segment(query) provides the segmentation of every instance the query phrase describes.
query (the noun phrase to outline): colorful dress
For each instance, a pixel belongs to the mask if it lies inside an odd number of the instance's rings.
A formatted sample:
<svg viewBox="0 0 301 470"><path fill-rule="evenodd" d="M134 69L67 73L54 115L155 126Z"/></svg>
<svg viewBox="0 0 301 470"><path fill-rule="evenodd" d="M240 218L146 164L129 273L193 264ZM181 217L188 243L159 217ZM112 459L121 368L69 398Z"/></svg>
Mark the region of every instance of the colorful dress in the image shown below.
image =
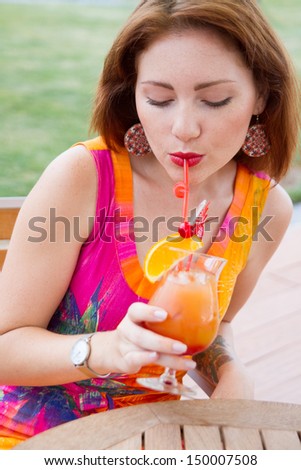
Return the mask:
<svg viewBox="0 0 301 470"><path fill-rule="evenodd" d="M98 192L96 214L93 230L81 250L76 268L65 296L50 321L48 329L57 333L73 335L98 331L106 331L115 329L125 315L132 302L141 301L147 303L156 286L149 283L145 278L137 256L134 232L132 173L129 158L125 151L117 154L107 149L102 140L98 138L84 143L94 159L98 176ZM0 448L9 447L18 442L54 426L94 413L145 402L177 399L177 397L145 389L137 385L136 376L159 375L163 368L153 365L142 368L137 375L116 375L107 379L90 379L58 386L0 386ZM224 316L230 301L237 276L245 266L256 228L267 196L270 183L266 175L252 173L245 167L238 164L234 190L233 200L217 235L207 253L226 258L228 262L221 275L219 285L219 294L220 316ZM178 377L182 378L185 372L179 372Z"/></svg>

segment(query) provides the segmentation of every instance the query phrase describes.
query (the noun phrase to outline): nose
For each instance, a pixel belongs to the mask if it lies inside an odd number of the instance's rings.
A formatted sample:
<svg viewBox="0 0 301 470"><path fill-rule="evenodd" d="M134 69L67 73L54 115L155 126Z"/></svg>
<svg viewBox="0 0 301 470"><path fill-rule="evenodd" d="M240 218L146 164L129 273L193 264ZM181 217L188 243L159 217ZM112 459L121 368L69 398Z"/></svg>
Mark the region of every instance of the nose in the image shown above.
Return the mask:
<svg viewBox="0 0 301 470"><path fill-rule="evenodd" d="M175 116L173 121L172 130L172 134L180 140L184 142L188 142L199 137L202 131L199 117L197 117L193 111L181 109Z"/></svg>

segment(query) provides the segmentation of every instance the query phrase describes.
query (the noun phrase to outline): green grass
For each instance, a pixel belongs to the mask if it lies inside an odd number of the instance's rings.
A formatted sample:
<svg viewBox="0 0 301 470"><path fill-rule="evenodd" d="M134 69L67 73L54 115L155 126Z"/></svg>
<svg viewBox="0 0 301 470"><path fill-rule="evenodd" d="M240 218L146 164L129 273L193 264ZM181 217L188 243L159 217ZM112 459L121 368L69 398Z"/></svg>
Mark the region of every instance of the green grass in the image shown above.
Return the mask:
<svg viewBox="0 0 301 470"><path fill-rule="evenodd" d="M258 0L264 11L288 50L292 57L298 72L301 76L301 19L300 0Z"/></svg>
<svg viewBox="0 0 301 470"><path fill-rule="evenodd" d="M123 7L110 7L73 4L17 5L0 3L0 109L1 115L0 138L1 145L0 156L0 196L26 195L30 190L47 164L57 155L78 140L87 139L92 104L99 74L101 70L104 57L117 32L133 8L137 4L137 0L126 0ZM262 6L292 55L298 71L301 76L301 31L300 0L261 0Z"/></svg>
<svg viewBox="0 0 301 470"><path fill-rule="evenodd" d="M289 188L289 193L293 203L297 203L301 202L301 183L299 180L299 182Z"/></svg>
<svg viewBox="0 0 301 470"><path fill-rule="evenodd" d="M1 113L0 140L1 144L0 157L0 196L26 195L34 184L45 167L53 158L78 140L87 139L91 109L98 77L101 70L104 57L119 28L137 2L128 0L125 7L121 8L74 5L18 5L0 4L0 93Z"/></svg>

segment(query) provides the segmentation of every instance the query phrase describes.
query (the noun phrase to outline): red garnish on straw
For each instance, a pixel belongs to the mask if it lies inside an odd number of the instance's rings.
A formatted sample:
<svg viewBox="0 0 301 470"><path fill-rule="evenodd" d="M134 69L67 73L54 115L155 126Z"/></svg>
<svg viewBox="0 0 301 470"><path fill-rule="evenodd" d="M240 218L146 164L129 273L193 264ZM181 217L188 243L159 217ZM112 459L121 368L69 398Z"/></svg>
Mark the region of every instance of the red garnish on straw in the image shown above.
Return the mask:
<svg viewBox="0 0 301 470"><path fill-rule="evenodd" d="M185 183L183 182L177 182L173 189L174 193L174 195L178 198L184 198L185 190Z"/></svg>
<svg viewBox="0 0 301 470"><path fill-rule="evenodd" d="M204 228L208 213L209 206L211 201L203 200L199 206L197 210L198 213L197 213L195 221L193 227L194 234L201 239L203 238L204 232Z"/></svg>
<svg viewBox="0 0 301 470"><path fill-rule="evenodd" d="M188 161L184 159L184 181L177 183L174 187L174 192L175 196L179 198L183 198L183 205L182 214L184 221L180 226L178 230L179 233L182 238L189 238L195 235L202 240L204 233L204 227L208 212L209 205L209 201L203 200L196 210L196 216L190 223L188 220L189 187L189 168Z"/></svg>

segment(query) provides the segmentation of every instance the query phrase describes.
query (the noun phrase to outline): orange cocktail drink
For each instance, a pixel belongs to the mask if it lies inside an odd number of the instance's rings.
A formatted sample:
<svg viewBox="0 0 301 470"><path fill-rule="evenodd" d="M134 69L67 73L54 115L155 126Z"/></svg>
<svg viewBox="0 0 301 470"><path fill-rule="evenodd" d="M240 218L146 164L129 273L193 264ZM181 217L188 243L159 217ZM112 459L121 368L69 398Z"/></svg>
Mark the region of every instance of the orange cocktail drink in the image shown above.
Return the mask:
<svg viewBox="0 0 301 470"><path fill-rule="evenodd" d="M213 342L217 335L220 321L218 301L218 284L219 276L226 262L225 259L209 255L196 251L192 253L170 246L168 250L178 250L183 257L179 259L178 254L175 262L170 269L166 271L155 292L148 303L163 309L168 313L166 320L159 322L146 322L145 327L161 335L178 340L185 344L188 348L184 355L191 355L195 353L204 351ZM159 377L142 377L137 379L138 383L148 388L173 394L194 397L195 391L177 381L175 369L167 367Z"/></svg>
<svg viewBox="0 0 301 470"><path fill-rule="evenodd" d="M204 269L204 263L200 263L200 260L207 260L211 258L206 255L195 253L179 263L175 268L166 273L149 303L162 308L168 312L168 316L165 321L158 323L147 323L146 327L160 334L180 341L188 346L187 354L192 354L202 351L208 347L216 337L219 324L219 318L217 292L217 282L215 274L209 272Z"/></svg>
<svg viewBox="0 0 301 470"><path fill-rule="evenodd" d="M184 221L179 228L178 233L161 240L151 247L145 258L144 271L147 278L150 282L156 282L163 277L148 304L164 309L168 314L166 320L162 322L146 322L145 327L163 336L169 337L184 343L187 347L185 354L190 355L203 351L213 342L217 334L219 325L218 287L217 287L219 276L226 262L224 259L202 253L199 251L203 246L202 240L209 203L205 200L201 202L196 211L196 217L192 222L188 221L188 198L189 194L188 165L187 160L184 160L184 183L178 183L174 188L176 197L183 198L183 215ZM191 397L195 396L195 391L177 381L175 368L166 367L160 377L140 377L136 379L140 385L154 390Z"/></svg>
<svg viewBox="0 0 301 470"><path fill-rule="evenodd" d="M187 354L191 355L204 350L210 345L215 338L218 330L219 322L219 317L217 297L216 282L214 276L204 273L180 270L180 271L175 270L168 273L157 289L150 302L150 304L160 307L168 312L168 316L165 321L158 323L148 323L146 327L162 335L169 337L182 342L188 346Z"/></svg>

